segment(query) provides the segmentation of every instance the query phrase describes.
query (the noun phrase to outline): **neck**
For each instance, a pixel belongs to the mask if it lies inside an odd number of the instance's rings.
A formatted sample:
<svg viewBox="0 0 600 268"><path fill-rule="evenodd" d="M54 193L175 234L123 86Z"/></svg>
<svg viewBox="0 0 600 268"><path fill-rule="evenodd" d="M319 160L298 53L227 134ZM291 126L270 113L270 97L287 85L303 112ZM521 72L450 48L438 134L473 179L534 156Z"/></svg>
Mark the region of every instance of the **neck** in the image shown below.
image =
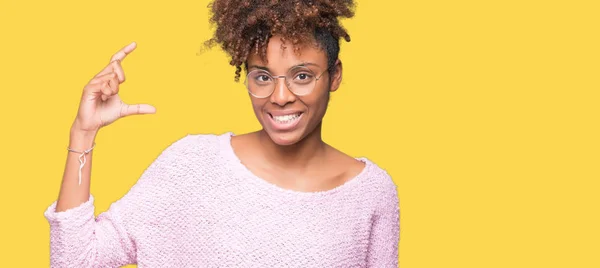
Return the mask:
<svg viewBox="0 0 600 268"><path fill-rule="evenodd" d="M310 164L321 160L325 152L326 145L323 141L321 135L321 129L322 123L320 123L311 133L295 144L283 146L275 144L264 130L259 131L258 134L259 142L263 148L266 159L270 162L282 167L293 168L303 168L308 166Z"/></svg>

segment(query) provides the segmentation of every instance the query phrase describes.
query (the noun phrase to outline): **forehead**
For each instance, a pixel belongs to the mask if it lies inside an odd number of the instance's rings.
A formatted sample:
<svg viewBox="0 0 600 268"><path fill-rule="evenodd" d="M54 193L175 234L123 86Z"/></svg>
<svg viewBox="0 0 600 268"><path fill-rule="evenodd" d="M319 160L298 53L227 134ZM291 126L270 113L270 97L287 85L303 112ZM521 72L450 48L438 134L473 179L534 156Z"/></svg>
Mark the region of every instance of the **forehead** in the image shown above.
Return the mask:
<svg viewBox="0 0 600 268"><path fill-rule="evenodd" d="M289 41L282 43L279 36L275 36L270 38L266 51L266 56L267 62L263 61L259 55L253 52L248 57L248 65L260 65L268 67L273 70L282 69L286 69L292 66L304 63L311 63L315 64L319 67L326 68L327 62L327 56L324 50L316 45L314 42L299 44L295 47L299 50L294 52L294 48Z"/></svg>

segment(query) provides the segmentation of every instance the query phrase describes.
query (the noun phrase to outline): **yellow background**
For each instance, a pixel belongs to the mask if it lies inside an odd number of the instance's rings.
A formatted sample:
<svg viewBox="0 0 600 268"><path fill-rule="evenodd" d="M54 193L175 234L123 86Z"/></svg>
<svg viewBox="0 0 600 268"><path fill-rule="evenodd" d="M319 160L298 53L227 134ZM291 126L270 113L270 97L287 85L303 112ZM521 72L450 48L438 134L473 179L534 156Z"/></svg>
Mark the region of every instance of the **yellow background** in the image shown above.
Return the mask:
<svg viewBox="0 0 600 268"><path fill-rule="evenodd" d="M352 156L366 156L389 171L398 186L401 203L401 229L400 257L401 267L600 267L599 196L600 185L599 100L600 79L599 5L597 1L359 1L355 19L343 21L353 40L342 44L341 58L345 66L342 88L334 94L325 122L324 139ZM123 63L127 78L119 94L128 103L149 103L157 106L157 114L124 118L103 129L97 136L92 175L92 192L96 197L97 215L128 191L144 170L168 144L188 133L241 133L258 129L244 86L233 82L234 68L229 66L227 57L218 49L196 56L203 41L209 38L207 1L4 1L0 2L0 136L0 206L0 267L47 267L49 263L49 227L42 213L57 197L67 153L69 127L75 115L81 91L86 82L108 63L112 54L133 40L139 46Z"/></svg>

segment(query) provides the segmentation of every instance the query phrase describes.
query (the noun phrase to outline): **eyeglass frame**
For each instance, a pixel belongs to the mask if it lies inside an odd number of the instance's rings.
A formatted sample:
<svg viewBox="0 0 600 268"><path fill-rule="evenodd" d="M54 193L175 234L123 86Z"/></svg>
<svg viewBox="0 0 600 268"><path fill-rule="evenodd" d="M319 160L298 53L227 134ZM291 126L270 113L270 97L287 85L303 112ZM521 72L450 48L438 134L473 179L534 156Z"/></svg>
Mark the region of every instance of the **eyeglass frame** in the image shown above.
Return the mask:
<svg viewBox="0 0 600 268"><path fill-rule="evenodd" d="M290 88L287 81L287 75L285 75L273 76L269 71L262 69L256 69L249 72L247 72L245 82L244 82L247 92L256 98L258 98L262 99L270 97L274 92L277 85L276 81L273 86L273 88L270 93L263 97L256 96L256 95L251 92L248 85L247 86L248 77L250 73L257 70L261 70L267 73L268 76L274 79L276 79L283 78L285 83L286 88L293 94L297 96L305 96L313 92L314 88L315 88L318 81L323 75L326 72L330 71L331 67L327 67L322 73L315 77L315 84L311 90L308 93L304 94L297 94L291 89ZM299 65L289 69L287 72L295 68L303 67L307 69L312 72L313 71L309 68L303 65Z"/></svg>

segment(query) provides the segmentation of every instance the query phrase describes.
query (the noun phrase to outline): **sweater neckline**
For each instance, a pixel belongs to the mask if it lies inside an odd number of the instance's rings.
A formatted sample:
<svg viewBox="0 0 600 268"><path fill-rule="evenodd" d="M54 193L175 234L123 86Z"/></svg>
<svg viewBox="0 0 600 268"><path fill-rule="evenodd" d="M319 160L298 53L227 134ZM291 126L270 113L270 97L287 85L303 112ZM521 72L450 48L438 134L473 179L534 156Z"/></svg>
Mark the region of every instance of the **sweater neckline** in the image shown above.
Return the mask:
<svg viewBox="0 0 600 268"><path fill-rule="evenodd" d="M246 175L254 185L282 194L286 194L305 197L311 197L331 195L345 190L354 186L367 177L368 172L372 166L372 162L365 157L355 157L355 159L364 163L365 165L360 173L349 179L342 184L331 189L320 191L300 191L284 188L270 182L256 175L247 168L241 161L235 153L231 144L231 137L236 135L232 132L226 132L219 137L222 150L220 150L226 161L228 161L233 171Z"/></svg>

